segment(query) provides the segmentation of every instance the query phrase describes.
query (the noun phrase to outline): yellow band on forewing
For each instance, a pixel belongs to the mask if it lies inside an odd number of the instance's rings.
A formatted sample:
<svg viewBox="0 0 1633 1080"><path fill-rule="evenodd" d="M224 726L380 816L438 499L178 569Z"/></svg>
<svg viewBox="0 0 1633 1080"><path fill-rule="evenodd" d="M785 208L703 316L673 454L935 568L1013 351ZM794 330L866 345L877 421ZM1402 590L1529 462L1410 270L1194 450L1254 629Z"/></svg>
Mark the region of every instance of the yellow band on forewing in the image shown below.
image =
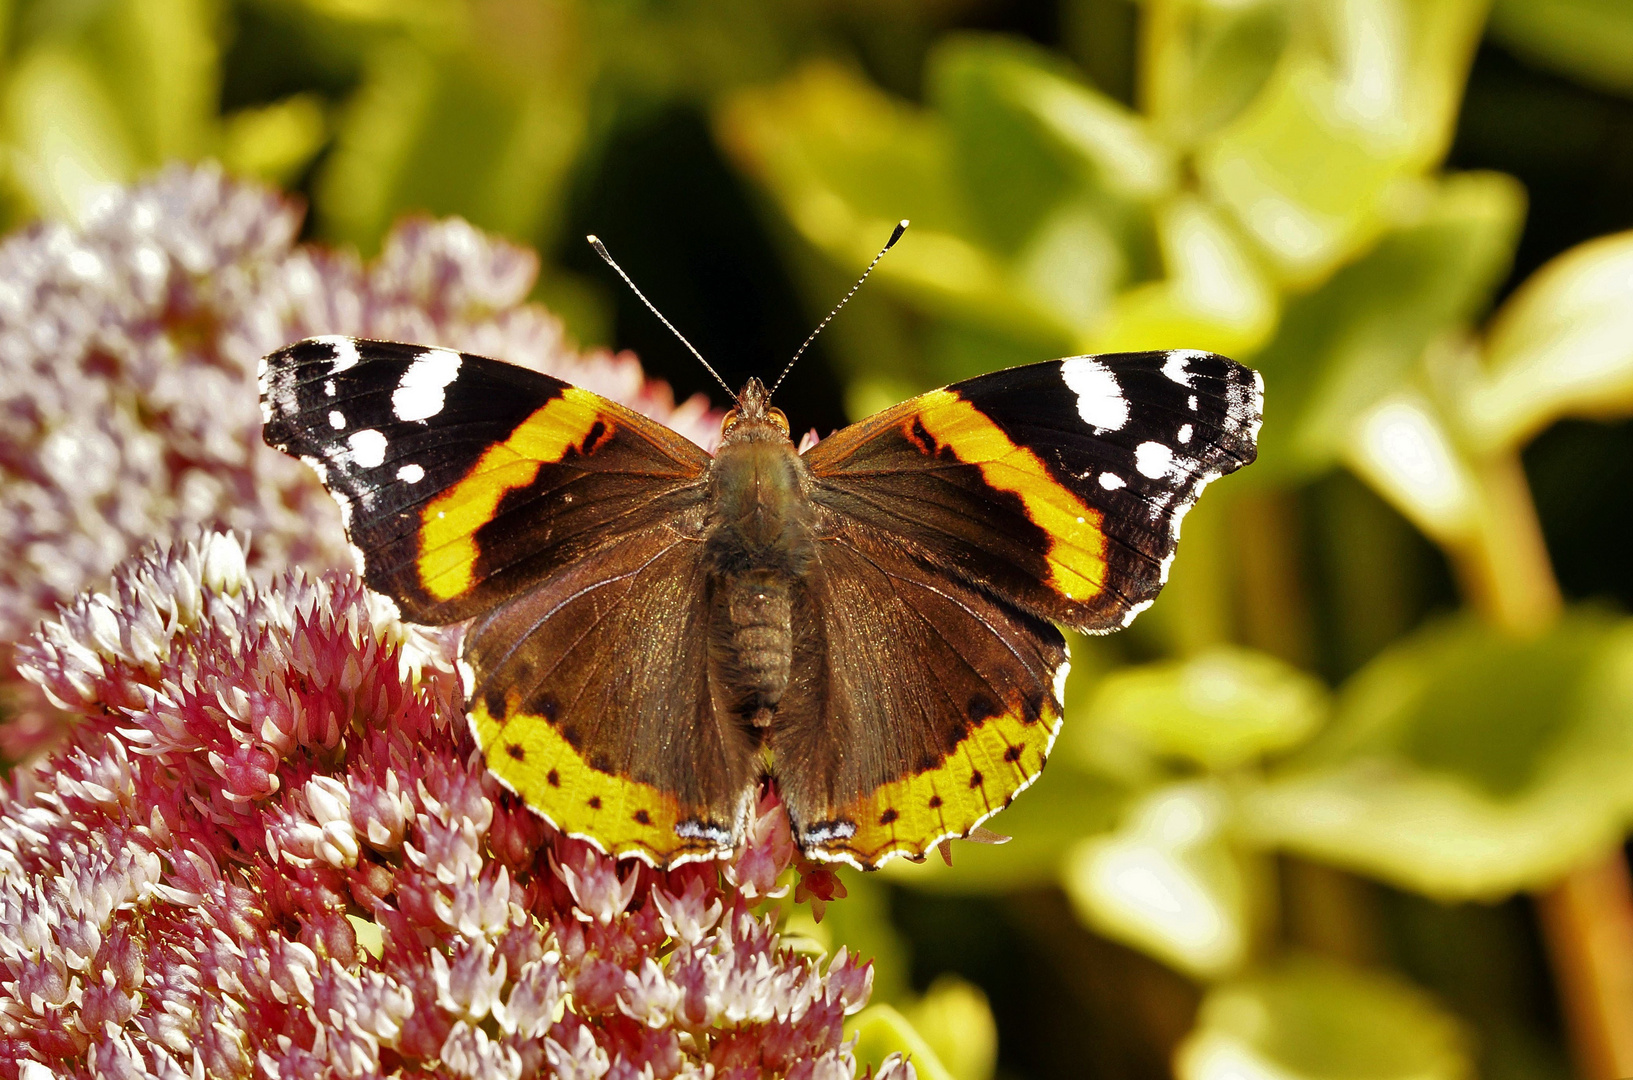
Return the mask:
<svg viewBox="0 0 1633 1080"><path fill-rule="evenodd" d="M1013 442L1005 432L979 409L945 388L923 396L921 407L909 415L908 424L918 421L937 443L950 449L959 460L979 466L984 481L994 488L1019 496L1029 517L1048 537L1047 559L1053 587L1070 600L1090 600L1102 591L1108 574L1101 512L1081 501L1051 476L1046 465L1034 452Z"/></svg>
<svg viewBox="0 0 1633 1080"><path fill-rule="evenodd" d="M467 475L427 504L423 512L418 570L421 587L431 596L443 601L466 594L474 583L478 549L474 533L493 519L506 492L532 484L542 464L561 461L570 449L580 448L598 422L608 424L608 418L597 396L569 386L557 397L527 417L504 442L488 448Z"/></svg>

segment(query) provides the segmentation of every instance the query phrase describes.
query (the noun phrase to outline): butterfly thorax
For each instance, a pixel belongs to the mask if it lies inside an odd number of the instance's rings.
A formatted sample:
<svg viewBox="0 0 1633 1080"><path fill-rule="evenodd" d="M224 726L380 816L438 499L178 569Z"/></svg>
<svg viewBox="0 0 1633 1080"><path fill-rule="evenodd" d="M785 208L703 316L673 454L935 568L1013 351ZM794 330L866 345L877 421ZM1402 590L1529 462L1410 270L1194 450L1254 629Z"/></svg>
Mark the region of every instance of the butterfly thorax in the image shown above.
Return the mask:
<svg viewBox="0 0 1633 1080"><path fill-rule="evenodd" d="M722 441L710 470L710 512L705 539L709 589L711 684L729 712L757 728L770 725L789 680L793 646L792 616L800 583L813 554L812 515L807 469L789 438L786 418L768 406L764 385L752 379L726 421Z"/></svg>

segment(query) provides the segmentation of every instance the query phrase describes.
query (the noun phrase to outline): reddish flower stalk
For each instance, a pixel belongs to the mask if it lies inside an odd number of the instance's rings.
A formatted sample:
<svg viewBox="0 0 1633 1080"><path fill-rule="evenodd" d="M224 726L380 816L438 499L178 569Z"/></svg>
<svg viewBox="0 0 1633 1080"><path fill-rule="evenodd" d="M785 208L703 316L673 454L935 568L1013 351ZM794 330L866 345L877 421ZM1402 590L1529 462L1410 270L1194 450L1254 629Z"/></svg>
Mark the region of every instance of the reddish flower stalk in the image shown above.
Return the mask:
<svg viewBox="0 0 1633 1080"><path fill-rule="evenodd" d="M851 1077L856 1069L841 1023L867 1001L872 968L842 951L824 965L779 947L774 917L751 906L776 889L795 857L781 806L767 799L746 848L729 863L692 864L667 873L610 858L549 828L487 774L460 712L449 638L395 623L351 574L283 575L269 588L255 586L235 538L215 533L198 542L146 553L117 570L109 594L80 596L20 652L24 673L77 719L68 746L10 778L0 816L0 1076L474 1077ZM799 887L813 897L834 897L837 878L818 868ZM912 1070L897 1058L888 1068L899 1080Z"/></svg>

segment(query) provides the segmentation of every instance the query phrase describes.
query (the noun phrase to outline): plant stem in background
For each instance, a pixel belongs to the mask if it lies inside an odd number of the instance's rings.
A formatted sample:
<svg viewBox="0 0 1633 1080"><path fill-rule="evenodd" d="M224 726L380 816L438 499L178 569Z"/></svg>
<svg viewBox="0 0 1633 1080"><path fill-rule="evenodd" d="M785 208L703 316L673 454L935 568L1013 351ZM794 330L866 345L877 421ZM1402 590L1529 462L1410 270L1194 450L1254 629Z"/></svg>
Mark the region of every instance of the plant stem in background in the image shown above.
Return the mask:
<svg viewBox="0 0 1633 1080"><path fill-rule="evenodd" d="M1315 630L1311 616L1301 552L1302 525L1297 502L1289 493L1264 491L1240 496L1233 509L1238 542L1236 550L1240 568L1240 608L1244 641L1251 645L1307 669L1316 666Z"/></svg>
<svg viewBox="0 0 1633 1080"><path fill-rule="evenodd" d="M1618 847L1594 863L1577 868L1536 898L1538 915L1554 972L1577 1073L1589 1080L1617 1080L1633 1075L1633 883L1624 853ZM1564 608L1561 593L1546 548L1531 493L1517 454L1490 457L1476 466L1475 475L1483 505L1480 523L1470 542L1452 553L1458 576L1470 604L1490 623L1515 634L1534 635L1556 620Z"/></svg>
<svg viewBox="0 0 1633 1080"><path fill-rule="evenodd" d="M1623 852L1615 849L1598 862L1573 871L1554 887L1536 898L1538 915L1556 975L1561 1006L1569 1028L1572 1049L1579 1074L1591 1080L1616 1080L1633 1074L1633 886Z"/></svg>

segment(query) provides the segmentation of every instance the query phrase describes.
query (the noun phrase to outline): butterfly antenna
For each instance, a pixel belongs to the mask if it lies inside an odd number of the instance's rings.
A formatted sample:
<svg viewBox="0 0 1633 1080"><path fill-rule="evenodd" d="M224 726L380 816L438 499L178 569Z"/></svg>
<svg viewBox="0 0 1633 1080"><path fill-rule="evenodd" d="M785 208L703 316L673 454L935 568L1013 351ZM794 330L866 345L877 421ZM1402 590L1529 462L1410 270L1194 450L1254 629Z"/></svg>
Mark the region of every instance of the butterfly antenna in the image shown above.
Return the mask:
<svg viewBox="0 0 1633 1080"><path fill-rule="evenodd" d="M597 253L622 279L625 283L643 303L662 323L698 360L702 365L720 384L735 402L739 397L702 355L670 322L640 290L609 253L600 239L592 234L586 238Z"/></svg>
<svg viewBox="0 0 1633 1080"><path fill-rule="evenodd" d="M769 393L773 394L809 345L833 319L859 289L879 262L899 240L911 222L904 218L895 227L888 241L868 265L859 279L811 333L796 351L771 388Z"/></svg>

